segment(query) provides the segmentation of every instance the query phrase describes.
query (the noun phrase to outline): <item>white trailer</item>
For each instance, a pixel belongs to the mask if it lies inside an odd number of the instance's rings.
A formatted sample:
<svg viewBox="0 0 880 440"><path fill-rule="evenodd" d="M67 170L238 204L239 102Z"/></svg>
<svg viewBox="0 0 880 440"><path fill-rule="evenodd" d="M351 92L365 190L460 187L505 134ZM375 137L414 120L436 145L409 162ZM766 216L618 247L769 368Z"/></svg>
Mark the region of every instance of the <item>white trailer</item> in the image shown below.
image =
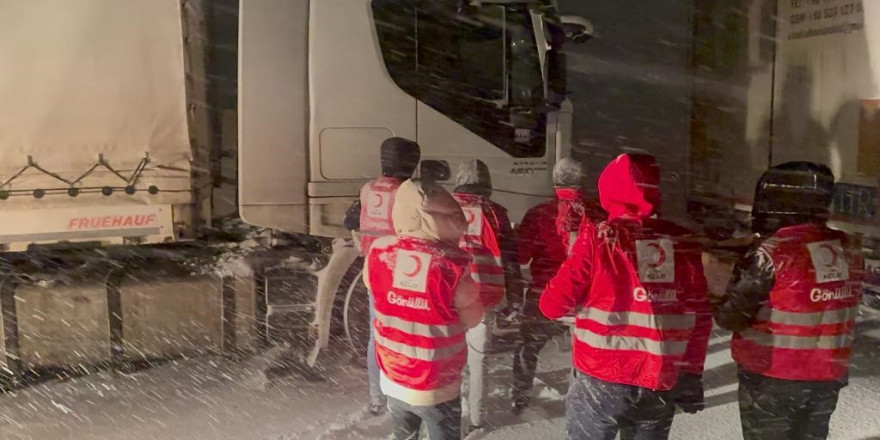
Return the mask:
<svg viewBox="0 0 880 440"><path fill-rule="evenodd" d="M828 164L838 180L833 209L833 225L864 238L865 249L880 254L880 198L880 47L875 43L880 37L880 4L872 0L764 0L754 1L698 3L694 46L697 72L695 90L691 196L693 201L749 212L756 180L768 166L794 160L807 160Z"/></svg>

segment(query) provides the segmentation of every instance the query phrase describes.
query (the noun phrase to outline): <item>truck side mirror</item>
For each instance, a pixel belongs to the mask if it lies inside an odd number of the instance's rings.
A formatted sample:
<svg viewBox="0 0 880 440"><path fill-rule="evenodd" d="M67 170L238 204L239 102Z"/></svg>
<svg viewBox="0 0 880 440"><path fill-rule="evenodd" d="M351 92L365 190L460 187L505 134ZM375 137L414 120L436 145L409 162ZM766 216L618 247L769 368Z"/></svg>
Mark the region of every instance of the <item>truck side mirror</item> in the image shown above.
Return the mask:
<svg viewBox="0 0 880 440"><path fill-rule="evenodd" d="M421 162L419 172L420 178L425 181L436 182L440 182L448 180L451 178L451 169L448 162L444 160L425 160Z"/></svg>
<svg viewBox="0 0 880 440"><path fill-rule="evenodd" d="M560 21L566 37L570 41L578 43L591 39L595 35L592 23L587 19L580 16L570 15L561 15Z"/></svg>

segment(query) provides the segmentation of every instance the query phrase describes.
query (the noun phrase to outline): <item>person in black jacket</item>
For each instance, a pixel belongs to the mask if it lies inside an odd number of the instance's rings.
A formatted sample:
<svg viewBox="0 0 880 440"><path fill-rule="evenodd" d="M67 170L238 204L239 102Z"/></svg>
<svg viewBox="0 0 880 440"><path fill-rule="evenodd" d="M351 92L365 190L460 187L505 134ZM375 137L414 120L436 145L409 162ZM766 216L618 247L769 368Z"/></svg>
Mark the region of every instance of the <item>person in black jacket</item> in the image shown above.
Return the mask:
<svg viewBox="0 0 880 440"><path fill-rule="evenodd" d="M732 353L739 369L739 401L743 435L746 440L819 440L827 438L830 418L836 406L840 389L845 385L856 313L858 309L863 263L845 235L826 226L828 210L833 194L834 176L826 166L805 162L791 162L773 167L763 175L757 186L752 214L752 228L758 237L755 244L734 267L733 277L724 295L716 299L713 312L717 325L733 332Z"/></svg>

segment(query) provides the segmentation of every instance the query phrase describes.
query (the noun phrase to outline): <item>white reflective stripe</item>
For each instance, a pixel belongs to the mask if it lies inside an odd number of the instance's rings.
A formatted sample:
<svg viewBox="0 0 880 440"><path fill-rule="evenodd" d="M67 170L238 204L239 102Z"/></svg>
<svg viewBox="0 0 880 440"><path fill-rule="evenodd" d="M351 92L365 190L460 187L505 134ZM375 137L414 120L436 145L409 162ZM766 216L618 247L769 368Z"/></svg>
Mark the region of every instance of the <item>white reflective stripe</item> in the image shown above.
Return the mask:
<svg viewBox="0 0 880 440"><path fill-rule="evenodd" d="M657 341L649 338L613 335L600 335L588 330L580 328L575 328L573 332L576 339L581 342L597 349L631 351L644 351L659 356L675 356L684 354L688 345L688 341Z"/></svg>
<svg viewBox="0 0 880 440"><path fill-rule="evenodd" d="M460 355L466 355L467 345L462 336L461 341L452 345L440 348L430 348L418 347L392 340L375 333L375 343L380 346L392 351L399 353L407 357L427 361L433 361L445 359Z"/></svg>
<svg viewBox="0 0 880 440"><path fill-rule="evenodd" d="M631 325L661 330L685 330L694 328L696 320L696 316L692 314L670 315L654 315L629 311L621 311L613 312L592 308L587 308L579 311L577 317L581 319L589 319L598 323L609 326L624 325Z"/></svg>
<svg viewBox="0 0 880 440"><path fill-rule="evenodd" d="M384 326L390 327L403 332L417 336L432 337L450 337L464 333L464 327L460 325L431 325L413 322L405 319L388 316L377 311L376 310L375 315L377 320Z"/></svg>
<svg viewBox="0 0 880 440"><path fill-rule="evenodd" d="M757 318L764 321L786 325L811 326L830 324L838 324L852 321L857 317L859 308L857 305L849 308L844 308L814 312L803 313L782 311L765 307L759 311Z"/></svg>
<svg viewBox="0 0 880 440"><path fill-rule="evenodd" d="M485 246L478 240L470 240L466 239L462 242L462 246L466 251L481 252L485 252L486 250Z"/></svg>
<svg viewBox="0 0 880 440"><path fill-rule="evenodd" d="M497 266L502 266L503 264L501 257L496 257L489 255L472 255L473 263L476 264L488 265Z"/></svg>
<svg viewBox="0 0 880 440"><path fill-rule="evenodd" d="M488 274L476 272L472 272L472 277L475 282L480 284L501 285L505 285L505 279L504 275L500 274Z"/></svg>
<svg viewBox="0 0 880 440"><path fill-rule="evenodd" d="M739 333L744 339L761 346L786 349L797 349L801 350L822 349L841 349L849 347L852 343L853 336L847 333L839 335L819 336L799 336L772 334L752 329L748 329Z"/></svg>
<svg viewBox="0 0 880 440"><path fill-rule="evenodd" d="M363 229L358 232L362 235L367 235L377 237L382 237L392 235L384 232L365 230L364 231Z"/></svg>

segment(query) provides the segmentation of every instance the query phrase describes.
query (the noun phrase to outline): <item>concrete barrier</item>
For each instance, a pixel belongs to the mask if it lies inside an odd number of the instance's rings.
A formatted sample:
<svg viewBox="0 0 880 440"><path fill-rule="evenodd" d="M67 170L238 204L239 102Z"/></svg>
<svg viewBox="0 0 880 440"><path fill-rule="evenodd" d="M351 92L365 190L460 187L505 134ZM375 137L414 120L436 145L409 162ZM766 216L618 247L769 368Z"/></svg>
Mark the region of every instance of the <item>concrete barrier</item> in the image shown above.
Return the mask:
<svg viewBox="0 0 880 440"><path fill-rule="evenodd" d="M221 278L214 276L194 276L185 279L161 280L125 279L120 286L120 293L123 331L122 337L125 359L145 359L204 354L209 352L218 353L222 351L223 307Z"/></svg>
<svg viewBox="0 0 880 440"><path fill-rule="evenodd" d="M95 364L106 360L110 350L110 339L106 290L102 284L91 283L73 286L56 285L51 287L28 285L19 286L15 292L16 311L18 322L19 351L23 369L27 369L48 366L87 364Z"/></svg>
<svg viewBox="0 0 880 440"><path fill-rule="evenodd" d="M113 360L113 313L121 317L121 359L127 361L217 353L251 352L259 347L257 293L254 277L250 274L220 275L211 274L200 276L139 277L132 275L123 278L115 292L97 280L69 285L56 284L52 286L22 285L3 297L6 302L0 315L0 367L18 375L21 370L98 364ZM118 303L111 300L118 292Z"/></svg>

